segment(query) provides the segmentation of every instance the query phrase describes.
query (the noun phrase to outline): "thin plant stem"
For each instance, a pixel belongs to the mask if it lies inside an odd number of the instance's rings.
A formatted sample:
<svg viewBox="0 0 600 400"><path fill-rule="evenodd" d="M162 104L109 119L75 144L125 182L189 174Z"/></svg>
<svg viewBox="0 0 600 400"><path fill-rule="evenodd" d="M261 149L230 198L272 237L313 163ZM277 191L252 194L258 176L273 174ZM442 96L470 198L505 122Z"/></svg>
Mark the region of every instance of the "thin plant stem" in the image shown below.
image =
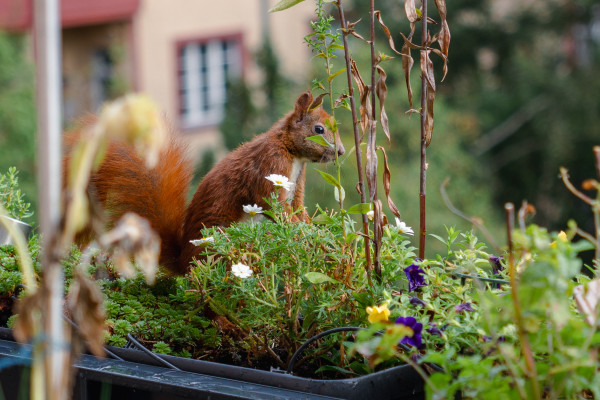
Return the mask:
<svg viewBox="0 0 600 400"><path fill-rule="evenodd" d="M368 154L372 155L371 161L374 165L372 170L377 171L376 136L376 91L375 89L376 83L375 79L376 73L375 38L375 19L374 0L370 0L370 37L371 59L371 120L369 126L368 145ZM381 218L374 218L374 255L373 259L374 267L374 273L378 280L381 280L381 267L380 258L382 235ZM369 186L369 191L370 199L373 203L377 201L377 180L373 178L374 187Z"/></svg>
<svg viewBox="0 0 600 400"><path fill-rule="evenodd" d="M365 189L363 169L362 154L360 144L361 144L359 128L359 123L357 115L351 69L351 59L348 46L347 35L348 37L347 23L343 9L343 0L338 0L337 4L342 28L342 34L348 86L348 92L352 116L353 128L358 175L358 189L362 204L367 202ZM366 268L370 286L372 286L371 279L371 270L372 268L371 261L369 235L369 223L366 214L362 214L366 263Z"/></svg>
<svg viewBox="0 0 600 400"><path fill-rule="evenodd" d="M338 147L336 137L338 134L337 130L333 132L334 136L334 152L335 156L336 178L338 182L341 182L340 164L338 157ZM334 105L333 92L332 79L328 79L328 89L330 104L331 115L333 120L335 120L335 112ZM326 59L326 64L327 76L331 77L332 73L331 72L331 59L327 54ZM338 192L338 198L340 210L343 210L343 199L341 189L340 187L335 187ZM325 49L325 53L328 54L328 48L327 41L324 41ZM345 236L345 228L343 231Z"/></svg>
<svg viewBox="0 0 600 400"><path fill-rule="evenodd" d="M509 266L509 273L511 285L511 294L519 338L525 360L526 372L531 384L535 399L541 399L541 395L534 358L532 353L528 335L524 327L523 322L520 302L518 296L518 286L517 273L515 264L513 243L512 238L512 234L514 227L514 205L510 203L505 204L508 248Z"/></svg>
<svg viewBox="0 0 600 400"><path fill-rule="evenodd" d="M421 146L420 179L420 190L419 194L420 214L420 228L419 251L419 258L425 259L426 233L426 171L427 167L426 156L426 136L425 123L427 111L427 85L425 76L422 73L421 78L421 127ZM427 18L428 17L427 0L423 0L421 21L422 25L422 45L423 49L427 49L427 39L428 35Z"/></svg>
<svg viewBox="0 0 600 400"><path fill-rule="evenodd" d="M594 218L595 234L595 238L592 242L595 246L595 259L598 264L600 261L600 191L599 191L595 200L586 195L580 191L570 182L567 169L565 168L560 168L560 176L564 184L568 190L591 207ZM599 177L600 177L600 146L595 146L594 149Z"/></svg>
<svg viewBox="0 0 600 400"><path fill-rule="evenodd" d="M560 168L560 176L563 182L569 191L579 198L587 204L593 207L594 203L594 200L578 190L569 180L568 172L566 168Z"/></svg>

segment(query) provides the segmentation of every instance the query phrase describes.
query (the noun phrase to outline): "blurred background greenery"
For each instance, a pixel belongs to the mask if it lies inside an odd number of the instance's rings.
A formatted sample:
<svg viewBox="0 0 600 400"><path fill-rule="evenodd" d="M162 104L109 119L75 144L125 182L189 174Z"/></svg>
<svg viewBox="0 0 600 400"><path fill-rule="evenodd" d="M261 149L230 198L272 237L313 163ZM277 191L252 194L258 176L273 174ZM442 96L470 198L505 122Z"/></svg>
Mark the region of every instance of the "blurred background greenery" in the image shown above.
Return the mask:
<svg viewBox="0 0 600 400"><path fill-rule="evenodd" d="M554 230L564 229L569 218L575 219L585 230L592 230L593 223L589 209L566 190L557 176L560 165L567 167L576 186L584 179L597 177L592 147L600 143L600 66L598 62L600 39L600 2L588 0L570 0L507 2L471 0L453 0L447 2L451 40L448 77L438 87L435 109L435 126L432 143L428 150L428 232L444 236L444 225L468 229L470 224L451 213L444 204L439 191L442 180L450 178L447 190L454 205L465 213L482 219L500 243L504 243L503 204L509 201L518 205L525 199L538 210L533 221ZM16 165L19 170L23 190L35 207L35 134L33 68L26 60L22 37L0 33L0 172ZM250 88L242 81L230 82L225 121L221 126L225 145L229 149L265 130L287 110L291 108L298 93L310 86L308 82L299 82L280 74L277 56L267 40L256 56L265 78L261 87ZM382 64L388 75L388 95L386 103L392 137L389 144L381 131L378 142L387 149L392 176L392 196L405 221L418 231L419 153L420 137L418 116L405 114L409 104L399 57ZM332 188L324 183L314 168L334 171L334 166L309 166L306 203L310 213L315 210L315 204L335 208ZM378 1L377 5L399 48L402 40L399 33L409 31L402 2ZM355 155L349 151L343 158L342 182L346 189L348 206L359 201L354 186L357 180ZM349 21L361 20L356 29L368 37L368 2L353 1L346 4ZM365 79L369 76L369 46L351 37L352 52ZM348 151L353 146L350 112L337 109L341 135ZM211 151L197 165L197 181L213 165L215 159ZM415 104L419 104L419 71L416 65L412 75ZM321 60L315 58L312 78L324 75ZM393 56L382 34L377 45L377 50ZM252 103L254 91L261 91L265 101L260 106ZM335 81L338 94L342 89L346 76L340 75ZM437 79L441 77L441 60L434 58ZM343 58L340 53L336 69L343 68Z"/></svg>

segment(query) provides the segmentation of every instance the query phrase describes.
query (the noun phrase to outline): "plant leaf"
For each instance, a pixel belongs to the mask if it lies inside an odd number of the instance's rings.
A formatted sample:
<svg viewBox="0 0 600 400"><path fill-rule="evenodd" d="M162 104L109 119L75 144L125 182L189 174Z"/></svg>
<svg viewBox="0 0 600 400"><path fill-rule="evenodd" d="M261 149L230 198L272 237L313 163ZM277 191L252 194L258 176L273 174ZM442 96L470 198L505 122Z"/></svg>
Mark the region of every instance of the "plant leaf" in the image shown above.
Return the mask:
<svg viewBox="0 0 600 400"><path fill-rule="evenodd" d="M343 68L328 77L328 82L330 82L337 76L342 73L346 71L346 68Z"/></svg>
<svg viewBox="0 0 600 400"><path fill-rule="evenodd" d="M332 278L325 274L318 272L316 272L312 271L314 272L309 272L304 275L306 279L310 282L314 284L320 284L325 282L338 283L340 283L338 281Z"/></svg>
<svg viewBox="0 0 600 400"><path fill-rule="evenodd" d="M269 13L271 13L285 10L294 6L304 1L305 0L282 0L274 6L269 10Z"/></svg>
<svg viewBox="0 0 600 400"><path fill-rule="evenodd" d="M429 56L430 51L422 50L421 53L421 68L422 74L426 81L427 85L427 95L426 102L427 106L425 118L425 138L426 146L429 146L431 141L434 124L434 119L433 121L434 113L433 108L434 104L436 88L434 73L433 68L433 63Z"/></svg>
<svg viewBox="0 0 600 400"><path fill-rule="evenodd" d="M341 186L337 179L331 175L323 171L317 169L317 170L321 175L325 181L333 186L338 187L340 187Z"/></svg>
<svg viewBox="0 0 600 400"><path fill-rule="evenodd" d="M369 94L370 92L369 88L364 82L359 72L355 62L352 59L351 66L351 70L353 78L356 82L359 93L360 101L360 123L363 136L366 131L368 127L368 122L371 118L371 111ZM362 137L360 141L362 143Z"/></svg>
<svg viewBox="0 0 600 400"><path fill-rule="evenodd" d="M313 218L311 222L315 224L330 225L334 223L334 219L329 216L325 214L320 214Z"/></svg>
<svg viewBox="0 0 600 400"><path fill-rule="evenodd" d="M438 37L438 42L440 46L440 49L444 57L443 74L441 81L444 80L448 71L447 62L448 58L448 54L451 36L448 23L446 18L447 12L445 0L435 0L435 3L440 15L441 23L441 28Z"/></svg>
<svg viewBox="0 0 600 400"><path fill-rule="evenodd" d="M78 331L87 343L90 350L93 354L99 357L103 357L105 353L104 348L104 327L106 316L104 305L104 296L99 287L90 278L79 272L75 274L67 300L68 306L74 321L78 326Z"/></svg>
<svg viewBox="0 0 600 400"><path fill-rule="evenodd" d="M309 110L312 110L317 108L322 104L322 100L325 95L327 95L327 93L322 93L313 100L309 107Z"/></svg>
<svg viewBox="0 0 600 400"><path fill-rule="evenodd" d="M385 82L387 76L385 72L381 66L378 65L376 66L379 77L376 83L376 93L378 97L380 105L380 121L384 132L389 142L391 142L388 118L384 107L384 103L387 95L387 87Z"/></svg>
<svg viewBox="0 0 600 400"><path fill-rule="evenodd" d="M338 108L340 105L345 106L343 105L348 103L344 102L349 98L349 95L346 93L342 93L335 101L334 104L334 108Z"/></svg>
<svg viewBox="0 0 600 400"><path fill-rule="evenodd" d="M375 11L374 16L376 17L384 32L384 33L388 39L388 42L390 47L396 54L401 55L402 55L400 52L396 50L394 42L391 34L389 29L384 23L381 16L381 12L379 11Z"/></svg>
<svg viewBox="0 0 600 400"><path fill-rule="evenodd" d="M330 143L321 135L313 135L315 136L310 136L305 139L308 140L312 141L316 143L324 146L333 148L334 147L332 143Z"/></svg>
<svg viewBox="0 0 600 400"><path fill-rule="evenodd" d="M376 121L371 119L368 121L369 131L369 139L367 144L366 155L366 173L367 181L369 189L369 197L370 201L373 201L376 193L377 181L377 158L375 142Z"/></svg>
<svg viewBox="0 0 600 400"><path fill-rule="evenodd" d="M405 0L405 11L408 19L411 23L415 23L419 18L417 14L416 6L415 4L415 0Z"/></svg>
<svg viewBox="0 0 600 400"><path fill-rule="evenodd" d="M391 176L388 161L387 155L385 149L379 145L378 149L382 151L384 158L384 163L383 184L384 188L388 205L392 213L397 217L401 219L400 213L398 209L395 205L390 196L391 184Z"/></svg>
<svg viewBox="0 0 600 400"><path fill-rule="evenodd" d="M346 212L350 214L365 214L371 210L371 204L369 203L359 203L350 207Z"/></svg>

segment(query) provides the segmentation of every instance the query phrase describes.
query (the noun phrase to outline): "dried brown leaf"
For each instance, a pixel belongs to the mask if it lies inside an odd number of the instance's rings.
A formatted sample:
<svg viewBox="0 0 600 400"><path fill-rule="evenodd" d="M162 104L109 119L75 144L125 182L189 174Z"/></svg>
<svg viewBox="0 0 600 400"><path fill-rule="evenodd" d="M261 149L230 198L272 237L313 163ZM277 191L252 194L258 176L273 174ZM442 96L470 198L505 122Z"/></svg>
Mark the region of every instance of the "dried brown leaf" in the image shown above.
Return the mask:
<svg viewBox="0 0 600 400"><path fill-rule="evenodd" d="M391 186L391 175L389 167L388 160L386 152L384 148L378 145L377 149L382 151L384 158L384 163L383 184L385 193L388 206L393 214L397 217L401 219L400 213L398 209L393 201L390 196Z"/></svg>
<svg viewBox="0 0 600 400"><path fill-rule="evenodd" d="M384 23L382 19L380 11L375 11L375 17L376 17L384 32L384 33L388 39L389 45L393 52L394 51L397 55L402 55L401 52L397 51L391 34L389 29Z"/></svg>
<svg viewBox="0 0 600 400"><path fill-rule="evenodd" d="M410 48L405 44L402 49L402 55L403 53L402 62L402 66L405 78L407 90L409 105L410 109L414 108L413 107L413 101L412 103L413 93L412 88L410 80L410 75L412 68L414 64L414 60L410 54Z"/></svg>
<svg viewBox="0 0 600 400"><path fill-rule="evenodd" d="M425 121L425 140L426 146L429 146L432 138L434 123L434 104L436 88L435 79L433 69L433 63L429 56L429 51L421 51L421 68L422 74L426 81L427 85L426 110Z"/></svg>
<svg viewBox="0 0 600 400"><path fill-rule="evenodd" d="M447 74L448 70L447 64L449 47L450 41L450 36L451 38L449 27L445 18L442 22L442 27L440 31L439 38L438 40L440 45L441 51L444 56L443 74L442 81L444 80Z"/></svg>
<svg viewBox="0 0 600 400"><path fill-rule="evenodd" d="M358 194L361 195L362 195L362 192L360 188L360 182L356 182L358 183L355 186L355 188Z"/></svg>
<svg viewBox="0 0 600 400"><path fill-rule="evenodd" d="M359 72L355 62L352 59L351 68L352 75L356 83L359 92L360 102L360 123L363 134L367 131L368 127L368 122L371 118L371 110L369 94L370 92L369 88L364 82Z"/></svg>
<svg viewBox="0 0 600 400"><path fill-rule="evenodd" d="M438 38L438 42L440 46L441 53L443 54L444 58L443 74L442 81L444 80L448 71L447 62L448 58L448 54L451 36L449 26L447 22L447 10L445 0L435 0L435 3L440 15L441 23L441 27Z"/></svg>
<svg viewBox="0 0 600 400"><path fill-rule="evenodd" d="M435 0L435 3L438 10L441 18L442 20L446 19L447 11L445 0Z"/></svg>
<svg viewBox="0 0 600 400"><path fill-rule="evenodd" d="M21 343L29 343L36 333L36 329L40 327L41 320L39 318L42 314L43 311L44 297L43 293L45 290L43 286L35 292L19 299L15 304L14 314L17 314L18 316L15 322L13 333L16 340Z"/></svg>
<svg viewBox="0 0 600 400"><path fill-rule="evenodd" d="M358 21L352 22L348 22L347 25L347 29L354 29L354 27L362 20L360 19L356 20Z"/></svg>
<svg viewBox="0 0 600 400"><path fill-rule="evenodd" d="M346 93L342 93L334 102L334 108L336 108L345 100L349 98L349 95Z"/></svg>
<svg viewBox="0 0 600 400"><path fill-rule="evenodd" d="M348 33L357 38L366 42L370 42L369 41L356 32L353 28L352 30L348 30Z"/></svg>
<svg viewBox="0 0 600 400"><path fill-rule="evenodd" d="M130 259L133 257L140 269L144 274L148 284L152 284L155 278L155 274L157 270L158 258L160 250L160 239L151 227L148 221L134 213L129 212L125 214L117 223L114 229L101 236L99 240L100 245L104 248L109 248L113 249L114 253L112 258L121 273L128 274L132 273Z"/></svg>
<svg viewBox="0 0 600 400"><path fill-rule="evenodd" d="M104 357L104 329L106 316L103 301L103 295L98 286L90 279L81 273L77 273L74 277L74 281L67 299L69 310L74 321L78 327L78 331L87 343L92 354L100 357Z"/></svg>
<svg viewBox="0 0 600 400"><path fill-rule="evenodd" d="M370 140L367 144L366 155L366 172L367 182L369 187L369 191L370 201L373 201L376 193L377 181L377 158L375 142L374 140ZM369 137L374 139L375 135L376 127L376 121L369 119L368 121L368 125L370 133Z"/></svg>
<svg viewBox="0 0 600 400"><path fill-rule="evenodd" d="M412 23L416 22L419 18L417 12L415 2L415 0L405 0L405 10L408 20Z"/></svg>
<svg viewBox="0 0 600 400"><path fill-rule="evenodd" d="M376 68L379 75L379 77L376 83L376 93L378 97L380 105L380 121L384 132L389 141L391 141L389 129L389 123L387 115L384 107L384 103L387 95L387 87L385 82L387 76L385 72L382 67L378 65Z"/></svg>
<svg viewBox="0 0 600 400"><path fill-rule="evenodd" d="M376 270L381 267L379 265L378 267L381 248L381 244L383 233L384 219L385 215L382 210L382 205L381 200L377 199L378 200L373 201L374 215L374 239L375 243L374 250L374 255L375 269Z"/></svg>
<svg viewBox="0 0 600 400"><path fill-rule="evenodd" d="M404 41L405 45L412 49L416 49L419 50L423 48L422 46L418 45L415 44L410 41L411 37L409 37L407 38L404 34L400 33Z"/></svg>
<svg viewBox="0 0 600 400"><path fill-rule="evenodd" d="M427 111L425 121L426 143L426 147L428 147L432 139L432 134L434 127L434 112L433 110L434 108L435 92L428 87L427 96Z"/></svg>
<svg viewBox="0 0 600 400"><path fill-rule="evenodd" d="M436 90L435 75L434 77L433 63L429 56L430 51L421 51L421 59L420 61L422 74L426 80L427 86L431 88L435 91Z"/></svg>
<svg viewBox="0 0 600 400"><path fill-rule="evenodd" d="M323 93L316 97L310 105L308 110L312 110L318 108L322 103L323 97L327 95L327 93Z"/></svg>

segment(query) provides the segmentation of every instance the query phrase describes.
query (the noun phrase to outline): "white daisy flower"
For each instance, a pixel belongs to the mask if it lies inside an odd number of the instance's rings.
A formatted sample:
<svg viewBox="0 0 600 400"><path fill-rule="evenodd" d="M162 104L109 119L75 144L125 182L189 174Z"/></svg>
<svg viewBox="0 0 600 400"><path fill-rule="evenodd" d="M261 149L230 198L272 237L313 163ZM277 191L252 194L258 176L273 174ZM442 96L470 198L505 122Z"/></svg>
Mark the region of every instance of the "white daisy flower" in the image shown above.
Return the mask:
<svg viewBox="0 0 600 400"><path fill-rule="evenodd" d="M190 243L196 246L200 246L199 247L208 245L209 244L214 243L214 237L205 237L205 238L194 240L190 240Z"/></svg>
<svg viewBox="0 0 600 400"><path fill-rule="evenodd" d="M243 279L247 278L251 276L253 272L250 267L244 264L240 263L236 264L234 264L231 269L233 274L238 277Z"/></svg>
<svg viewBox="0 0 600 400"><path fill-rule="evenodd" d="M248 214L251 216L249 217L253 217L257 214L259 214L263 213L263 211L262 207L257 206L257 204L253 204L255 205L244 205L243 207L243 211Z"/></svg>
<svg viewBox="0 0 600 400"><path fill-rule="evenodd" d="M396 225L391 228L395 230L400 234L411 235L411 236L415 234L412 228L406 225L406 223L401 221L399 218L395 217L395 219Z"/></svg>
<svg viewBox="0 0 600 400"><path fill-rule="evenodd" d="M272 174L266 177L266 179L270 181L277 187L281 187L289 191L294 185L294 183L289 181L288 177L281 175L276 174Z"/></svg>

